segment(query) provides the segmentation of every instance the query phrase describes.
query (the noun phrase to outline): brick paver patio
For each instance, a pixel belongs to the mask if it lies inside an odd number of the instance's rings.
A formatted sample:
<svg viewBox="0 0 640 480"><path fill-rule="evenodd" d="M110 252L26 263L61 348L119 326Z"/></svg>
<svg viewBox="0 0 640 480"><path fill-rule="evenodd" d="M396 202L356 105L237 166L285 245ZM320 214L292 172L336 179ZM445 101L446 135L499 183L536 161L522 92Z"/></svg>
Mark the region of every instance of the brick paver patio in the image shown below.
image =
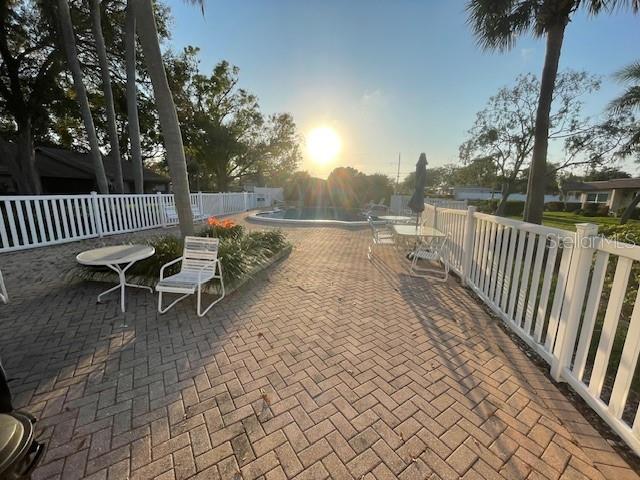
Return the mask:
<svg viewBox="0 0 640 480"><path fill-rule="evenodd" d="M296 246L291 256L271 269L268 276L231 295L200 320L190 300L160 317L156 313L156 297L143 291L129 291L127 316L120 314L116 297L98 306L94 297L106 286L95 283L65 283L64 274L79 251L105 243L122 243L123 236L2 255L0 261L13 302L0 307L0 350L18 405L39 416L40 436L47 444L46 456L33 478L156 479L352 478L359 479L474 479L639 478L454 278L445 284L407 277L404 262L395 252L382 252L373 264L366 259L367 232L325 228L287 229Z"/></svg>

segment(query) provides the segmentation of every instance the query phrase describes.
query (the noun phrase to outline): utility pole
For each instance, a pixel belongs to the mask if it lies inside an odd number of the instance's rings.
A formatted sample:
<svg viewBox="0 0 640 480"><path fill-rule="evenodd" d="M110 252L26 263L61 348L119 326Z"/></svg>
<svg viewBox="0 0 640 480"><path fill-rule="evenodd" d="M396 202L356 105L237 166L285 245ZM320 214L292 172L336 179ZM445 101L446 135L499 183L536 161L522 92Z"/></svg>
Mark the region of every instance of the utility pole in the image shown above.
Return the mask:
<svg viewBox="0 0 640 480"><path fill-rule="evenodd" d="M398 157L397 169L396 184L395 192L397 195L398 191L399 183L400 172L401 156L401 152L399 152Z"/></svg>

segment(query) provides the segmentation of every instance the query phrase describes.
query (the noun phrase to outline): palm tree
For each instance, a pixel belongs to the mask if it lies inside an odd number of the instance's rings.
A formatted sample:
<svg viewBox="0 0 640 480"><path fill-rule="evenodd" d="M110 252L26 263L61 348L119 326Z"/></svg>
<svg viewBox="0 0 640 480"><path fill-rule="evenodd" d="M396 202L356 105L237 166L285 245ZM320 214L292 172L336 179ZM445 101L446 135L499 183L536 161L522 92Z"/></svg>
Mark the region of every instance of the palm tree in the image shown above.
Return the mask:
<svg viewBox="0 0 640 480"><path fill-rule="evenodd" d="M61 31L66 56L68 65L72 74L76 95L85 127L86 132L90 145L90 156L94 166L94 171L99 192L104 194L109 193L108 184L96 133L95 127L91 113L78 56L69 7L67 0L58 0L57 5L58 20Z"/></svg>
<svg viewBox="0 0 640 480"><path fill-rule="evenodd" d="M617 7L630 6L635 13L640 9L640 0L469 0L467 4L469 20L480 45L487 49L507 50L513 47L517 36L530 31L537 37L546 37L546 50L536 117L534 145L529 175L524 220L529 222L541 224L542 219L547 176L546 167L549 127L549 117L560 56L566 27L574 13L581 7L594 16L604 10L610 11Z"/></svg>
<svg viewBox="0 0 640 480"><path fill-rule="evenodd" d="M124 193L121 158L119 149L115 110L108 62L105 43L102 31L100 7L100 0L91 0L90 4L92 20L92 29L96 46L102 80L102 85L103 89L111 150L111 160L114 165L115 184L114 186L116 193Z"/></svg>
<svg viewBox="0 0 640 480"><path fill-rule="evenodd" d="M151 80L167 157L167 161L173 186L176 209L178 215L181 233L184 236L193 234L194 230L185 155L180 127L175 106L164 67L153 9L152 0L136 0L136 14L137 30L149 75Z"/></svg>
<svg viewBox="0 0 640 480"><path fill-rule="evenodd" d="M128 124L131 161L133 165L134 191L139 194L144 193L143 172L143 163L141 149L140 133L137 104L136 67L136 31L135 0L127 0L125 30L125 49L126 71L126 93Z"/></svg>
<svg viewBox="0 0 640 480"><path fill-rule="evenodd" d="M614 77L620 82L628 85L627 89L610 103L609 108L613 113L622 114L632 114L636 111L640 111L640 60L618 71ZM634 148L640 147L640 125L631 132L630 137L623 149L623 154L631 154ZM630 219L632 214L640 202L640 191L633 199L621 216L620 223L624 224Z"/></svg>

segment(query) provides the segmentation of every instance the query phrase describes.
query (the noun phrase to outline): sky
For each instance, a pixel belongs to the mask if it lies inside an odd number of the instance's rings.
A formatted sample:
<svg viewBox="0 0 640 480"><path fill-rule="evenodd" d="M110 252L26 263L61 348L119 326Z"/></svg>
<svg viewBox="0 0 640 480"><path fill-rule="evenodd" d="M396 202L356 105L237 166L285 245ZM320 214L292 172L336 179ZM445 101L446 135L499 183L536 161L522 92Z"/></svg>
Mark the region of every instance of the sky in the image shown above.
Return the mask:
<svg viewBox="0 0 640 480"><path fill-rule="evenodd" d="M323 166L315 162L306 150L300 169L324 178L335 166L351 166L367 173L384 173L395 178L399 154L401 178L413 169L420 152L426 152L431 167L458 162L458 147L465 139L477 113L500 87L511 84L519 73L541 73L545 41L524 35L508 53L488 52L478 47L467 22L464 0L205 0L205 13L181 0L167 0L172 12L172 37L167 46L177 50L189 45L200 47L201 70L209 73L215 64L224 59L240 68L240 86L258 95L263 113L290 112L301 134L306 137L316 127L330 127L339 135L342 146L337 158ZM596 116L623 87L610 78L613 72L640 58L640 15L632 15L628 10L594 17L578 13L567 27L559 69L585 70L603 77L602 89L585 100L587 113ZM627 164L627 169L635 175L640 174L638 166Z"/></svg>

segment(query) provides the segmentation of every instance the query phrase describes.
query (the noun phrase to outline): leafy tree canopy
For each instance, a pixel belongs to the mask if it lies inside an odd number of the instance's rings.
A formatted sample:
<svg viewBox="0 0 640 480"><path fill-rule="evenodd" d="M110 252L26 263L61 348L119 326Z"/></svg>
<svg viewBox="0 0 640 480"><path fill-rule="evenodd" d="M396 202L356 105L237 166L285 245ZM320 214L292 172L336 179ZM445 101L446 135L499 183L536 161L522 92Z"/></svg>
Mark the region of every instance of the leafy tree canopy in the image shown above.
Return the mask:
<svg viewBox="0 0 640 480"><path fill-rule="evenodd" d="M257 97L239 86L239 69L225 61L218 63L209 75L200 72L197 47L187 47L180 55L168 54L166 62L178 115L182 126L185 148L188 157L191 182L197 189L215 189L225 191L239 181L281 186L288 174L296 168L301 159L300 139L292 116L286 113L264 115L260 109Z"/></svg>

